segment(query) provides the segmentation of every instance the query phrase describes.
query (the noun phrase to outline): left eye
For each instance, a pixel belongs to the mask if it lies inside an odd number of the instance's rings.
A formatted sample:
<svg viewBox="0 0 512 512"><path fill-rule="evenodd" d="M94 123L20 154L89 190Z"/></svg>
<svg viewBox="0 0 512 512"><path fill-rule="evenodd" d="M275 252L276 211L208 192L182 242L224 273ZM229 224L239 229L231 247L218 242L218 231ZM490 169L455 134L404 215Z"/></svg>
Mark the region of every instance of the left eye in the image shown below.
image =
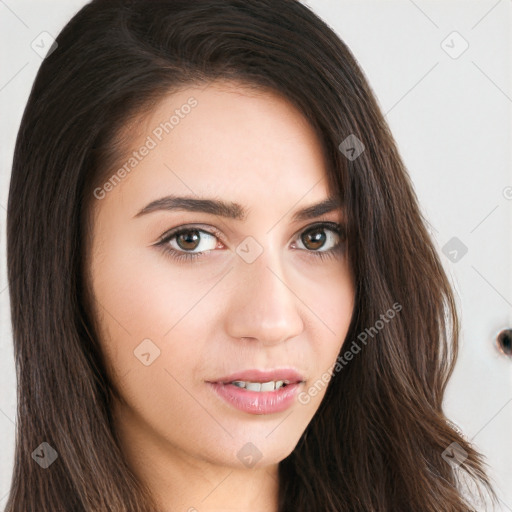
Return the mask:
<svg viewBox="0 0 512 512"><path fill-rule="evenodd" d="M336 226L332 227L324 225L319 225L305 231L300 235L299 240L305 249L308 250L324 252L334 249L339 243L341 236L340 230Z"/></svg>

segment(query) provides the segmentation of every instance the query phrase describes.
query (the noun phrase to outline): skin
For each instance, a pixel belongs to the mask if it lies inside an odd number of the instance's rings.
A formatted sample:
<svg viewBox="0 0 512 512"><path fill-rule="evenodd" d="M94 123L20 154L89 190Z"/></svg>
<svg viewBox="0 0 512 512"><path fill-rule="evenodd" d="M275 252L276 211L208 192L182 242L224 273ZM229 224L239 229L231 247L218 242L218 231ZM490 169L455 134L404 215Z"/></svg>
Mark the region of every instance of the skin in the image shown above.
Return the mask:
<svg viewBox="0 0 512 512"><path fill-rule="evenodd" d="M229 82L214 82L205 87L190 87L168 96L132 128L129 154L141 147L155 128L193 95L198 103L103 199L94 199L94 219L89 272L93 290L95 315L110 374L123 399L114 406L115 426L128 462L135 474L150 487L163 510L176 512L247 511L277 511L278 463L291 453L320 405L326 386L305 405L296 401L287 411L269 414L252 414L235 409L213 393L205 383L244 369L295 368L307 378L301 390L309 389L334 364L348 330L354 303L354 285L345 249L332 252L331 258L321 259L317 255L322 249L347 244L328 228L322 231L326 236L325 246L301 244L301 234L321 221L340 223L345 219L341 208L311 220L291 221L295 211L328 198L326 164L318 137L299 111L278 95L254 91ZM162 210L135 216L149 202L170 194L215 198L239 203L249 210L244 221L198 212ZM220 230L223 240L201 232L200 247L179 246L176 237L166 245L177 250L204 253L195 260L174 261L156 243L170 228L189 226L206 231ZM264 251L250 264L235 249L250 235ZM245 467L236 454L250 441L263 455L254 467ZM145 338L161 351L155 360L153 347L147 367L133 353Z"/></svg>

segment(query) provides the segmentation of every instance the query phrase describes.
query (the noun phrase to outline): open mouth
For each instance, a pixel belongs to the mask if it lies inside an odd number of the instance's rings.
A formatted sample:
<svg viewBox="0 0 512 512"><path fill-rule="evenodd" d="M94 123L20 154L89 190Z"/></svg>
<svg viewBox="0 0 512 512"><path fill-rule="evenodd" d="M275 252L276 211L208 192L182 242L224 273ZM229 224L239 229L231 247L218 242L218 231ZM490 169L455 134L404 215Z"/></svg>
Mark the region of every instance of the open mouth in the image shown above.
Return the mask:
<svg viewBox="0 0 512 512"><path fill-rule="evenodd" d="M238 380L227 382L212 382L208 383L209 387L221 398L230 405L235 408L244 412L252 414L269 414L281 412L289 408L296 402L296 398L304 381L299 381L293 382L282 380L261 382Z"/></svg>
<svg viewBox="0 0 512 512"><path fill-rule="evenodd" d="M256 382L250 381L236 380L234 381L223 384L228 385L230 384L239 388L249 390L247 391L263 392L274 391L287 386L290 384L290 381L285 380L281 380L264 382Z"/></svg>
<svg viewBox="0 0 512 512"><path fill-rule="evenodd" d="M225 402L237 409L252 414L270 414L284 411L293 405L301 388L306 381L304 376L298 371L292 368L281 367L267 370L255 369L242 370L220 378L206 382L210 389Z"/></svg>

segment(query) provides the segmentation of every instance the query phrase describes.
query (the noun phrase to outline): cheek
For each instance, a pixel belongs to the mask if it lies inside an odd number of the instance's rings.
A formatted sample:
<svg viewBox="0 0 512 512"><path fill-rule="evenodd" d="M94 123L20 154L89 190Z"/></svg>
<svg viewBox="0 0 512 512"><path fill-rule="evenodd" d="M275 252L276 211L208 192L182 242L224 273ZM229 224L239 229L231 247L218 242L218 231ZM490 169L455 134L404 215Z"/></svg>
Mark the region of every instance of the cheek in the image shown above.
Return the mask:
<svg viewBox="0 0 512 512"><path fill-rule="evenodd" d="M100 322L100 337L113 380L130 411L130 417L136 416L151 428L157 436L181 444L182 440L190 436L197 439L202 431L200 426L210 419L194 399L200 390L195 376L202 365L200 358L204 351L198 342L209 338L205 329L210 328L214 320L206 317L208 313L205 303L198 303L203 293L199 284L186 286L178 273L169 271L164 275L158 266L149 264L141 265L141 255L136 251L124 252L122 256L114 257L115 250L109 260L99 261L95 268L93 285ZM200 314L202 322L196 321Z"/></svg>
<svg viewBox="0 0 512 512"><path fill-rule="evenodd" d="M133 342L147 337L161 339L181 320L200 298L201 287L194 278L184 281L180 268L167 263L159 253L153 248L144 247L128 250L120 243L104 249L109 258L98 259L93 271L93 290L101 313L103 309L105 324L124 330L125 336Z"/></svg>
<svg viewBox="0 0 512 512"><path fill-rule="evenodd" d="M347 333L354 307L355 293L354 281L349 271L347 262L343 261L336 265L334 264L324 271L320 271L316 274L311 274L307 281L303 281L299 297L303 300L308 311L308 316L311 320L311 329L315 337L315 347L321 349L317 352L319 361L324 357L329 358L341 345Z"/></svg>
<svg viewBox="0 0 512 512"><path fill-rule="evenodd" d="M108 258L96 258L93 262L93 289L96 311L100 329L99 335L111 369L120 380L129 373L145 379L154 379L157 370L169 380L163 368L190 368L200 348L185 341L192 338L197 340L208 339L200 331L212 322L205 319L205 311L201 310L202 322L191 322L197 315L197 306L204 292L204 286L192 279L185 280L178 268L162 262L162 256L148 252L148 247L127 251L122 242L103 248L103 254L109 254ZM155 371L139 373L141 369L146 368L146 364ZM171 364L178 359L182 365Z"/></svg>
<svg viewBox="0 0 512 512"><path fill-rule="evenodd" d="M335 370L333 368L345 342L353 312L355 300L355 294L354 281L345 263L338 272L335 268L331 274L332 279L323 279L311 287L308 297L307 306L311 310L313 319L310 328L312 343L312 355L311 359L314 370L310 373L310 378L305 389L298 397L299 403L315 411L320 405Z"/></svg>

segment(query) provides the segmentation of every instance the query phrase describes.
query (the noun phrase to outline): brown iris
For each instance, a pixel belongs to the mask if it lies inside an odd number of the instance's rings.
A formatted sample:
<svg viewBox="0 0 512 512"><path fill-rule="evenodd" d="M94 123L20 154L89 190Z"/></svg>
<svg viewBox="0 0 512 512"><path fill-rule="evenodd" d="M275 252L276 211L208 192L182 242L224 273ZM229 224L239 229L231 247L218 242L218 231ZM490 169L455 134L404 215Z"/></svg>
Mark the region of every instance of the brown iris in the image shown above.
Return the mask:
<svg viewBox="0 0 512 512"><path fill-rule="evenodd" d="M179 246L184 250L192 250L196 248L199 242L200 238L199 231L197 230L189 230L180 233L176 236L176 240Z"/></svg>
<svg viewBox="0 0 512 512"><path fill-rule="evenodd" d="M316 228L306 232L301 235L301 239L303 243L307 248L312 250L317 249L323 246L326 240L325 228Z"/></svg>

